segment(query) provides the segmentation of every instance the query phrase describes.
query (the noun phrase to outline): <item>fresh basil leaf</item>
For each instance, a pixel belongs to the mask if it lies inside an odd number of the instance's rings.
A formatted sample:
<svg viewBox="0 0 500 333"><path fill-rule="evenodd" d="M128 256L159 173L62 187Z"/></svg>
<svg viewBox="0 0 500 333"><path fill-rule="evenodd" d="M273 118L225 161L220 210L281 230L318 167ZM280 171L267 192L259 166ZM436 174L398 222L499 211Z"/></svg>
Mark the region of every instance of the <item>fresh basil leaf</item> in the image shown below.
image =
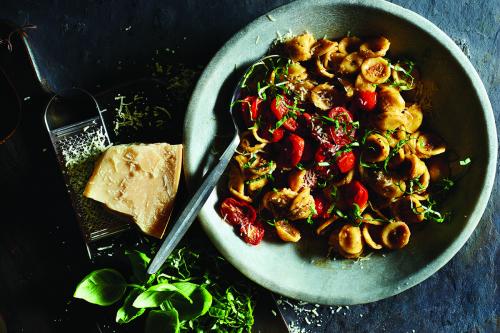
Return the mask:
<svg viewBox="0 0 500 333"><path fill-rule="evenodd" d="M135 288L131 289L124 301L122 307L119 308L116 315L116 322L122 324L128 323L138 317L142 315L147 310L144 308L137 308L132 306L134 301L141 292L141 290Z"/></svg>
<svg viewBox="0 0 500 333"><path fill-rule="evenodd" d="M132 267L132 271L135 278L138 282L143 282L147 280L149 276L147 272L147 267L151 259L144 253L136 250L131 251L126 251L125 253L130 261Z"/></svg>
<svg viewBox="0 0 500 333"><path fill-rule="evenodd" d="M118 301L122 297L126 290L127 284L125 280L121 274L115 270L106 268L104 269L96 270L87 275L78 285L73 296L77 298L83 299L90 303L103 306L108 306Z"/></svg>
<svg viewBox="0 0 500 333"><path fill-rule="evenodd" d="M151 310L146 320L145 333L180 333L180 325L178 312L173 308L165 310Z"/></svg>
<svg viewBox="0 0 500 333"><path fill-rule="evenodd" d="M175 295L179 295L186 299L188 302L192 302L185 290L181 290L174 285L167 282L156 285L152 286L138 296L133 303L133 306L137 308L142 308L157 307L161 304L166 300L171 298Z"/></svg>
<svg viewBox="0 0 500 333"><path fill-rule="evenodd" d="M191 303L191 302L190 298L192 293L199 287L199 285L189 282L175 282L177 283L172 283L173 287L174 285L184 297L187 300Z"/></svg>
<svg viewBox="0 0 500 333"><path fill-rule="evenodd" d="M171 300L172 305L176 308L179 313L179 317L181 321L194 319L203 315L208 312L212 304L212 295L207 291L205 287L201 286L197 286L195 290L189 295L193 303L189 303L185 298L175 297Z"/></svg>

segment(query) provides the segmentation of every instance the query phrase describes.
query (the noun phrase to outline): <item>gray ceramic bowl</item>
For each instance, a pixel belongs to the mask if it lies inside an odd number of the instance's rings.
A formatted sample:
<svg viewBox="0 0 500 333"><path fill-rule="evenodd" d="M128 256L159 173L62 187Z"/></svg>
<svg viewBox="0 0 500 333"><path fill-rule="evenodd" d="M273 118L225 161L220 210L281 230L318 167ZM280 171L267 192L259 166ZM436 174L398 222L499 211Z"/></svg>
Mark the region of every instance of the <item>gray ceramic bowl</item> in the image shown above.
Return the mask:
<svg viewBox="0 0 500 333"><path fill-rule="evenodd" d="M260 17L234 36L215 56L205 70L196 87L189 106L185 126L185 170L188 180L193 184L209 166L212 155L224 133L230 121L228 110L231 92L244 68L265 54L279 31L283 34L290 30L295 33L310 31L316 36L341 37L349 31L354 35L365 36L382 34L390 38L392 55L408 55L416 60L426 82L434 82L436 90L432 94L433 110L432 121L437 132L443 136L450 147L463 157L469 156L472 161L470 169L445 204L454 213L451 222L442 225L430 224L413 234L409 245L403 250L388 253L384 256L375 254L365 261L355 262L345 260L329 261L323 260L325 248L321 241L311 238L297 244L264 242L256 247L245 244L227 223L222 221L217 212L218 194L214 191L199 216L204 229L219 251L236 267L253 281L273 291L293 298L321 304L352 304L372 302L397 294L425 280L451 259L467 240L479 221L487 203L493 185L497 155L497 139L492 109L482 82L468 59L447 35L426 19L408 10L384 1L330 1L326 0L308 1L296 1L272 11L268 16Z"/></svg>

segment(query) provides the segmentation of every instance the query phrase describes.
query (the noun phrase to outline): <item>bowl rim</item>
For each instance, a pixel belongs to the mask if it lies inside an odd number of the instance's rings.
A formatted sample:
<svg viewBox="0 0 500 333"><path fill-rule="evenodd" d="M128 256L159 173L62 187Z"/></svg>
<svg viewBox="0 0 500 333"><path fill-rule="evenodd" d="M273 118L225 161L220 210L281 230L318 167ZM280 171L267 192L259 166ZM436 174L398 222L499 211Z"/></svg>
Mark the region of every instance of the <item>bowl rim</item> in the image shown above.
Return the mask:
<svg viewBox="0 0 500 333"><path fill-rule="evenodd" d="M432 37L449 52L469 78L479 101L486 123L486 130L488 145L488 155L486 159L486 173L483 181L484 185L471 214L467 219L464 227L450 245L423 268L413 273L408 283L403 286L390 290L386 288L376 296L368 297L361 296L356 299L333 299L329 296L312 294L302 290L290 290L283 288L277 283L260 275L256 272L247 269L243 260L225 248L223 240L217 237L217 233L208 227L208 223L202 223L203 228L211 241L222 255L234 266L247 277L251 280L269 290L288 297L313 303L332 305L345 305L362 304L376 301L396 295L424 281L448 263L467 241L479 222L488 203L493 188L496 170L498 149L498 142L494 115L488 95L481 79L470 61L450 37L434 24L420 15L410 10L384 0L317 0L313 3L307 0L297 0L274 9L260 16L244 27L226 42L223 46L213 57L204 70L196 85L188 105L184 127L183 142L187 148L192 144L190 132L188 124L193 121L201 99L204 87L209 85L210 77L216 72L218 64L228 53L235 41L240 39L270 16L277 17L285 13L290 8L305 8L309 6L341 5L348 6L360 6L384 12L419 28ZM187 183L191 183L193 172L187 162L190 149L185 149L184 170ZM200 212L199 219L203 222L208 220L210 207L205 205Z"/></svg>

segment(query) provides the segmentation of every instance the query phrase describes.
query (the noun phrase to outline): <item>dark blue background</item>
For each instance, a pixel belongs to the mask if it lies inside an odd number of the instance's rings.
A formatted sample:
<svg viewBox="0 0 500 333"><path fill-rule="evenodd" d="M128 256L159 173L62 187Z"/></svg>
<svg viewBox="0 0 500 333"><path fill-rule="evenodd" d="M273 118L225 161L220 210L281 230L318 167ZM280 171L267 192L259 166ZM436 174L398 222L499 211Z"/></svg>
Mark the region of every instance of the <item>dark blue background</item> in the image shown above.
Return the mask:
<svg viewBox="0 0 500 333"><path fill-rule="evenodd" d="M97 0L92 1L24 0L3 0L0 4L0 18L8 19L18 24L29 23L38 25L37 29L29 32L31 44L43 77L55 91L70 86L79 86L95 92L122 82L149 75L152 54L158 49L169 48L177 50L171 56L171 62L181 62L193 68L206 65L212 56L231 35L258 16L288 1L270 0L239 1L225 0L208 1L196 0L181 1ZM23 162L17 173L18 183L2 189L0 209L5 212L0 219L0 313L6 318L10 332L95 331L94 322L105 316L94 309L71 301L72 287L90 269L63 185L51 153L43 150L50 148L42 125L40 104L46 97L35 95L26 106L24 129ZM397 296L375 303L344 308L317 307L318 317L310 310L316 306L290 301L296 309L282 299L283 309L288 321L311 332L500 332L497 260L500 219L498 170L495 188L487 209L479 225L463 249L442 269L423 283ZM498 1L480 0L471 1L435 0L414 1L400 0L393 2L420 14L433 22L455 40L475 66L489 94L498 124L500 120L500 75L499 62L500 6ZM451 99L458 92L449 91ZM30 200L29 208L22 200Z"/></svg>

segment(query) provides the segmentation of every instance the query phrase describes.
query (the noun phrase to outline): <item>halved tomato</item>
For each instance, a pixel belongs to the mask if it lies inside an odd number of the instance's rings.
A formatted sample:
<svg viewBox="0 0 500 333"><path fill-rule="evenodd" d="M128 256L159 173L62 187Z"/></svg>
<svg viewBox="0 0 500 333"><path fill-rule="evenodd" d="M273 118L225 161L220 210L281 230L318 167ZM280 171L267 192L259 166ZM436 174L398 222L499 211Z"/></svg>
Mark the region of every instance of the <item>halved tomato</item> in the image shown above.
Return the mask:
<svg viewBox="0 0 500 333"><path fill-rule="evenodd" d="M355 97L353 102L353 106L355 110L368 111L368 112L372 111L376 108L377 102L377 94L376 92L368 91L364 90L366 91L359 91Z"/></svg>
<svg viewBox="0 0 500 333"><path fill-rule="evenodd" d="M337 162L337 166L341 173L346 173L353 169L355 166L356 158L353 152L352 151L348 151L340 154L340 155L337 159L336 164Z"/></svg>
<svg viewBox="0 0 500 333"><path fill-rule="evenodd" d="M241 224L240 227L240 234L243 238L246 243L253 245L258 245L261 241L264 236L265 232L264 226L261 222L257 220L252 224L246 223L248 224Z"/></svg>
<svg viewBox="0 0 500 333"><path fill-rule="evenodd" d="M296 242L300 240L301 236L300 231L288 222L285 220L280 220L275 223L276 232L279 237L279 238L286 242Z"/></svg>
<svg viewBox="0 0 500 333"><path fill-rule="evenodd" d="M259 98L256 96L248 96L241 100L241 110L245 124L248 126L252 126L253 124L257 119L260 114L260 108L259 106L263 100Z"/></svg>
<svg viewBox="0 0 500 333"><path fill-rule="evenodd" d="M271 110L274 115L278 121L287 115L290 111L290 106L293 106L293 102L288 99L288 98L284 96L279 96L281 97L274 98L271 103ZM281 125L286 129L293 132L297 129L298 125L297 121L294 118L290 117Z"/></svg>
<svg viewBox="0 0 500 333"><path fill-rule="evenodd" d="M221 215L228 223L232 225L236 225L251 224L255 222L256 218L256 211L251 205L246 202L240 201L230 197L224 200L221 205L220 210Z"/></svg>
<svg viewBox="0 0 500 333"><path fill-rule="evenodd" d="M367 205L368 199L368 193L367 189L363 186L361 182L355 180L341 188L341 195L343 203L347 207L352 207L355 203L358 207L363 208Z"/></svg>
<svg viewBox="0 0 500 333"><path fill-rule="evenodd" d="M352 125L353 117L350 111L343 107L336 107L330 110L328 117L334 120L338 121L338 125L333 125L329 127L329 130L331 138L337 145L341 147L346 145L352 142L355 134L355 130Z"/></svg>
<svg viewBox="0 0 500 333"><path fill-rule="evenodd" d="M296 134L290 133L284 140L282 145L278 148L281 148L280 152L280 156L279 160L281 164L287 167L295 167L301 160L304 152L304 148L305 144L304 139Z"/></svg>

